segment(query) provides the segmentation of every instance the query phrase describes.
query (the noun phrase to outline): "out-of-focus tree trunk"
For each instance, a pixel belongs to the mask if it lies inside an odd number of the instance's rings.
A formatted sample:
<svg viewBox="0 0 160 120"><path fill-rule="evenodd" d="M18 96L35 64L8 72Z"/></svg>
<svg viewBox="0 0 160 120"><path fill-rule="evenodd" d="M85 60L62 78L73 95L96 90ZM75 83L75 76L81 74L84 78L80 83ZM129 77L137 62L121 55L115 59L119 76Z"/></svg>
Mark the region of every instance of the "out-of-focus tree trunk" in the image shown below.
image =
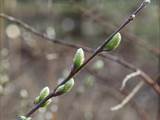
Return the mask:
<svg viewBox="0 0 160 120"><path fill-rule="evenodd" d="M159 75L157 80L160 86L160 55L158 56L159 58L159 64L158 65ZM157 115L157 120L159 120L160 118L160 95L159 97L159 101L158 108L159 106L158 110ZM159 24L158 25L160 31L160 13L158 17ZM159 6L158 8L158 12L160 9L160 1L157 1ZM158 46L159 44L158 48L160 48L160 42L158 40ZM160 33L159 35L159 40L160 38Z"/></svg>
<svg viewBox="0 0 160 120"><path fill-rule="evenodd" d="M0 19L0 50L3 46L4 34L4 20L2 19ZM4 12L4 0L0 0L0 12Z"/></svg>
<svg viewBox="0 0 160 120"><path fill-rule="evenodd" d="M4 41L3 43L4 39L4 20L2 19L0 19L0 51L3 47ZM0 0L0 12L3 12L4 10L4 0ZM0 112L0 117L1 115L0 119L2 119L3 112L2 111L2 106L1 108L2 104L1 105L2 102L0 98L0 109L1 107ZM1 59L0 57L0 61L1 63ZM1 96L0 95L0 97L1 97Z"/></svg>

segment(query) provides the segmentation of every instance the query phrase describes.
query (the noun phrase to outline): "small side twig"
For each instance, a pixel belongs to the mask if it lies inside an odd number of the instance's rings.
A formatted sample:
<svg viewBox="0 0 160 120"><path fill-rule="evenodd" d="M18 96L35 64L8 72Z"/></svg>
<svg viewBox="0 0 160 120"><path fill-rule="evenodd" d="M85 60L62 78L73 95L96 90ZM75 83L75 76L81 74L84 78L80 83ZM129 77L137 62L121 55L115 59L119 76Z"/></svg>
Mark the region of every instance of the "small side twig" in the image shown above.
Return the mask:
<svg viewBox="0 0 160 120"><path fill-rule="evenodd" d="M109 80L105 78L107 77L103 77L97 73L97 71L87 68L88 69L86 69L88 73L94 76L99 80L100 80L99 83L105 85L109 86L108 87L112 86L112 81L114 84L114 82L112 79L109 83L108 81ZM148 116L145 110L139 107L136 102L132 99L131 98L129 102L141 117L143 120L149 120ZM116 92L117 92L123 95L123 96L127 96L129 92L126 90L120 91L117 87L113 87L113 90L110 91L114 91L115 88ZM143 87L142 85L141 87Z"/></svg>
<svg viewBox="0 0 160 120"><path fill-rule="evenodd" d="M123 80L122 83L120 90L123 90L125 87L128 81L132 78L137 76L141 74L141 72L142 71L138 70L135 72L131 73L127 75L126 76Z"/></svg>
<svg viewBox="0 0 160 120"><path fill-rule="evenodd" d="M140 81L139 84L136 85L136 86L126 98L119 104L109 109L112 111L115 111L120 109L124 107L135 95L140 89L144 84L144 82L142 81Z"/></svg>
<svg viewBox="0 0 160 120"><path fill-rule="evenodd" d="M111 111L115 111L120 109L124 107L135 95L140 89L144 84L143 80L142 82L141 80L133 89L127 97L119 104L115 106L110 109ZM134 77L138 76L138 74L141 78L146 79L149 81L150 81L150 77L149 79L148 76L140 70L137 70L137 71L130 74L126 76L124 80L122 82L121 90L123 90L126 85L127 81ZM155 87L160 87L158 86L157 85L157 84L156 83ZM153 84L154 86L154 83L150 83Z"/></svg>

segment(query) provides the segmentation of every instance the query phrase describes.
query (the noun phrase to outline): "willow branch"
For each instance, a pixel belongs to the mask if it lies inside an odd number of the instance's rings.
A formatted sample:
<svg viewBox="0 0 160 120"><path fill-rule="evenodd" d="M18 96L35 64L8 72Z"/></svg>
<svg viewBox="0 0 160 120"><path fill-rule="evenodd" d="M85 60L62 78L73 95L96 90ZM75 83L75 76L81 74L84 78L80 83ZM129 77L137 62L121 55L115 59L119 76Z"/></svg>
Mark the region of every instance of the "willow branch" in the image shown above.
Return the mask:
<svg viewBox="0 0 160 120"><path fill-rule="evenodd" d="M22 21L18 19L11 16L7 15L3 13L0 13L0 17L12 22L17 23L15 24L19 25L28 31L44 39L45 40L47 40L57 44L65 46L76 49L78 48L82 48L87 52L92 53L95 51L92 49L87 47L81 46L83 45L74 44L70 42L66 42L61 40L53 39L49 38L47 35L40 32L35 29ZM110 54L104 54L100 53L99 56L100 56L107 59L112 60L110 61L115 62L132 71L135 71L140 70L141 72L143 71L133 65L124 60ZM158 94L160 93L160 90L157 84L157 83L154 82L147 74L143 72L143 75L141 75L142 79L148 84L153 87Z"/></svg>
<svg viewBox="0 0 160 120"><path fill-rule="evenodd" d="M50 95L43 100L38 104L29 112L26 115L26 117L28 117L32 115L36 110L40 108L40 106L44 103L49 99L56 96L60 96L55 94L56 89L61 85L66 83L69 79L73 77L83 68L96 56L101 53L104 47L111 39L111 38L132 21L137 14L146 6L145 2L147 1L145 0L144 0L138 8L126 19L122 25L121 25L100 45L99 46L94 52L93 50L86 48L85 50L89 52L93 52L93 54L81 65L82 66L71 74L58 85L57 86ZM23 22L12 17L4 14L2 13L0 13L0 17L4 18L10 21L14 22L19 25L20 25L26 29L27 30L45 39L58 44L67 46L75 48L77 48L81 47L81 46L70 43L49 38L46 34L43 34L37 31L33 28L24 23ZM101 54L101 56L105 56L107 58L115 61L128 68L132 70L138 70L134 66L128 63L123 60L121 60L116 57L114 57L110 55L105 55ZM158 94L160 94L160 89L148 75L144 73L141 77L142 77L144 81L153 87Z"/></svg>
<svg viewBox="0 0 160 120"><path fill-rule="evenodd" d="M108 28L113 29L117 27L111 23L107 22L105 22L107 21L103 19L103 16L100 16L94 13L93 14L94 10L93 9L89 10L86 8L79 5L76 6L78 6L80 11L84 13L82 14L86 17L88 17L93 20L98 24L108 29ZM146 49L150 52L157 56L160 55L160 50L159 48L155 48L154 46L154 48L150 45L146 44L146 42L142 39L137 37L133 34L127 31L122 31L122 33L125 38L133 41L139 45Z"/></svg>

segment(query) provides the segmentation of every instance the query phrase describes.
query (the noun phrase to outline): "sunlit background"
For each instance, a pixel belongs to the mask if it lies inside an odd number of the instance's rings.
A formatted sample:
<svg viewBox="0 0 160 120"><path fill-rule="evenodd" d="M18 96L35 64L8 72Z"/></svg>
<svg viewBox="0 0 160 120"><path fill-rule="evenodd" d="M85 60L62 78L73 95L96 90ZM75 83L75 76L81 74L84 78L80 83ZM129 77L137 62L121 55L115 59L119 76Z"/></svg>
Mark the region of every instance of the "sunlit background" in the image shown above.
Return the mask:
<svg viewBox="0 0 160 120"><path fill-rule="evenodd" d="M0 18L1 23L0 56L0 120L11 120L15 119L17 115L23 115L33 107L33 101L43 87L48 86L52 89L57 85L58 81L64 78L70 69L72 64L74 54L76 49L62 45L56 44L40 37L13 22L5 20ZM88 64L86 68L81 71L75 78L76 84L71 92L62 96L54 98L52 104L46 109L41 109L33 115L33 120L160 120L160 105L158 96L152 88L146 84L142 88L131 101L123 108L115 112L110 112L110 107L114 106L121 102L125 96L119 90L121 83L125 76L133 71L130 70L112 60L100 57L97 56L93 61ZM143 0L5 0L1 0L1 11L22 21L31 26L42 33L47 34L49 38L75 43L95 49L101 43L124 21L129 14L137 8L137 5ZM158 80L159 73L158 64L159 62L158 57L160 54L160 13L160 4L158 0L152 0L151 4L142 11L131 24L121 31L123 40L120 47L116 50L107 54L113 55L130 63L141 69L149 75L154 80ZM128 94L141 79L137 77L127 83L126 90ZM89 53L85 53L87 59L91 54Z"/></svg>

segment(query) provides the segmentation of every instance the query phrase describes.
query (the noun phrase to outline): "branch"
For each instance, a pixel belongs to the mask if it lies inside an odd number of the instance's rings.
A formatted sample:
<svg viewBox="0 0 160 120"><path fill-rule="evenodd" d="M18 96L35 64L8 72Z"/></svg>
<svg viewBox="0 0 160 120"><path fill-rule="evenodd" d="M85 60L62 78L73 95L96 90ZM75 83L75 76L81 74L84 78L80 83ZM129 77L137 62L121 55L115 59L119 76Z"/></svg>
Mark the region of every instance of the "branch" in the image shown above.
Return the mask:
<svg viewBox="0 0 160 120"><path fill-rule="evenodd" d="M140 81L139 84L136 85L136 86L128 96L119 104L115 106L110 109L111 111L115 111L120 109L124 107L135 95L140 89L144 84L144 82L142 81Z"/></svg>
<svg viewBox="0 0 160 120"><path fill-rule="evenodd" d="M38 104L32 110L26 114L26 117L28 117L32 115L36 110L40 108L40 106L44 103L49 99L56 96L60 96L58 95L56 95L55 92L58 87L66 83L69 79L73 77L83 68L96 56L101 53L105 45L110 41L112 37L132 21L134 18L141 10L143 8L146 6L146 0L144 0L138 8L126 19L124 23L113 32L98 48L94 51L85 47L85 50L89 52L93 52L94 53L86 60L84 64L80 65L82 66L71 74L58 85L57 86L51 94L44 99ZM70 43L49 38L46 34L42 34L26 24L21 21L14 18L10 16L6 15L2 13L0 13L0 17L4 18L10 21L14 22L23 27L27 30L45 39L58 44L67 46L75 48L80 47L82 47L81 46ZM123 60L121 60L116 57L114 57L110 55L105 55L101 54L101 56L103 56L111 60L113 60L132 70L138 70L135 67L128 63ZM160 94L160 89L148 75L144 73L141 77L142 77L144 81L153 87L158 94Z"/></svg>
<svg viewBox="0 0 160 120"><path fill-rule="evenodd" d="M3 13L0 13L0 17L12 22L17 23L15 24L19 25L28 31L44 39L45 40L47 40L57 44L65 46L76 49L79 48L83 48L86 52L93 53L94 51L93 49L86 47L85 47L81 45L77 45L70 42L66 42L61 40L53 39L50 38L45 34L39 32L35 29L22 21L18 19L11 16L7 15ZM109 54L105 54L105 55L101 53L98 55L104 58L108 59L119 64L128 69L132 71L135 71L140 70L142 73L142 70L141 70L138 68L134 66L126 61L115 56ZM158 94L160 94L160 89L156 83L146 74L143 72L143 77L141 74L142 79L148 84L153 87Z"/></svg>
<svg viewBox="0 0 160 120"><path fill-rule="evenodd" d="M111 23L105 21L103 16L98 16L97 14L93 13L94 11L93 9L89 10L79 5L77 5L79 8L82 13L83 11L83 15L90 18L102 26L108 29L109 28L112 30L115 28L117 27ZM123 36L127 39L131 40L135 42L144 48L145 48L150 52L157 56L160 55L160 49L158 48L154 48L150 45L146 44L146 42L142 39L137 37L133 34L127 31L122 31Z"/></svg>
<svg viewBox="0 0 160 120"><path fill-rule="evenodd" d="M99 80L102 80L98 82L100 82L100 84L106 85L109 86L107 87L112 86L112 84L116 81L112 80L109 82L108 78L107 80L106 77L103 77L97 73L97 71L90 69L87 67L86 69L88 73L94 76ZM139 114L141 117L141 119L148 120L149 120L149 119L146 112L138 106L134 100L132 98L130 101L131 104ZM128 95L128 91L125 90L121 91L116 87L113 87L113 90L110 91L114 92L114 89L118 92L122 94L124 96Z"/></svg>
<svg viewBox="0 0 160 120"><path fill-rule="evenodd" d="M110 109L112 111L116 111L122 108L134 97L137 92L138 94L138 92L140 89L144 84L144 82L142 81L138 83L127 97L119 104L115 106ZM143 74L140 70L136 70L138 71L131 73L127 75L126 76L122 82L122 85L120 89L121 91L125 88L126 84L130 79L139 75L143 76L141 75Z"/></svg>
<svg viewBox="0 0 160 120"><path fill-rule="evenodd" d="M127 97L119 104L111 108L111 111L115 111L120 109L124 107L136 94L144 84L144 82L142 81L138 83ZM150 78L143 72L139 70L137 70L137 71L126 76L124 80L122 82L121 90L126 86L126 82L130 79L139 75L140 77L149 81L150 81ZM159 89L160 88L158 84L155 84L157 85L153 87L157 87ZM153 82L152 84L154 84Z"/></svg>
<svg viewBox="0 0 160 120"><path fill-rule="evenodd" d="M122 83L120 90L123 90L125 87L127 82L132 78L137 76L141 74L141 71L137 70L136 72L131 73L127 75L126 76L123 80Z"/></svg>

